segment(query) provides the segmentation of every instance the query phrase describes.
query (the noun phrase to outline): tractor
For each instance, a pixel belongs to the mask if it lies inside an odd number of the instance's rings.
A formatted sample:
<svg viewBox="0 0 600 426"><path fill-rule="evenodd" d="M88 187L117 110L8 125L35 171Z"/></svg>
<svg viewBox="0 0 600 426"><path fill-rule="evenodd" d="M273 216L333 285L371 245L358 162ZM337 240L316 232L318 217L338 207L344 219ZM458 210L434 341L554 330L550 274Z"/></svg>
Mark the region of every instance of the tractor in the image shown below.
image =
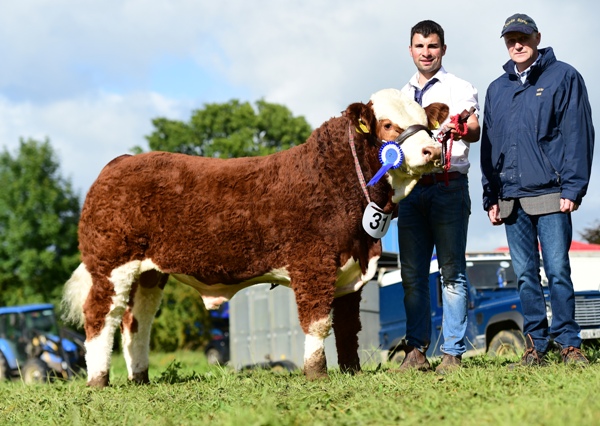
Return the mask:
<svg viewBox="0 0 600 426"><path fill-rule="evenodd" d="M19 306L0 307L0 380L6 380L19 377L26 383L43 383L57 379L67 380L85 372L85 351L83 345L84 337L78 333L67 329L60 329L57 323L53 304L31 304Z"/></svg>

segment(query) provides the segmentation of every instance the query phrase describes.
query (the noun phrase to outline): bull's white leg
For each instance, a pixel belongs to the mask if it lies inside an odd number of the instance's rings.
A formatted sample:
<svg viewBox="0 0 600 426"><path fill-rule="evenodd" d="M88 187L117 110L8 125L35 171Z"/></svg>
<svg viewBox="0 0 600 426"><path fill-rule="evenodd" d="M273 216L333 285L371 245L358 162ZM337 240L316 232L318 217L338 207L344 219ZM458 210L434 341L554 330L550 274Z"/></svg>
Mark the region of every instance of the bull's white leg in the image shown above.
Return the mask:
<svg viewBox="0 0 600 426"><path fill-rule="evenodd" d="M92 386L103 387L109 385L109 375L110 363L115 331L120 324L128 302L131 289L139 268L139 262L133 262L112 270L109 280L113 285L114 293L108 312L101 321L96 321L94 312L95 300L88 304L86 311L86 332L87 336L85 344L88 379L87 385ZM93 330L92 324L100 324L100 333L94 333L91 339L89 329ZM96 295L93 288L87 299Z"/></svg>
<svg viewBox="0 0 600 426"><path fill-rule="evenodd" d="M324 343L325 339L330 333L332 325L332 316L331 315L313 322L309 327L309 331L305 338L304 367L304 373L308 379L315 379L327 376L327 366Z"/></svg>
<svg viewBox="0 0 600 426"><path fill-rule="evenodd" d="M138 383L148 383L149 355L150 337L153 320L162 300L163 290L158 286L147 288L138 285L133 296L133 308L123 317L122 340L123 354L125 359L128 372L128 379Z"/></svg>

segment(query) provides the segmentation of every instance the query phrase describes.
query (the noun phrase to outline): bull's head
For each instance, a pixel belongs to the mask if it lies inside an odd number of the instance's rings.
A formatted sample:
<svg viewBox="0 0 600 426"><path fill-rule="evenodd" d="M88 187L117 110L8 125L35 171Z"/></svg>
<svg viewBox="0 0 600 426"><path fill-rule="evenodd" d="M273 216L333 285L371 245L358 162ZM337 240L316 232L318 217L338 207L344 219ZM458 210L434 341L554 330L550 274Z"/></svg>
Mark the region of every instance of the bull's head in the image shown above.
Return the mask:
<svg viewBox="0 0 600 426"><path fill-rule="evenodd" d="M394 190L392 201L396 203L407 196L414 187L421 176L439 169L441 165L441 157L442 147L440 143L433 139L428 129L434 129L448 117L449 109L447 105L439 103L432 104L424 109L404 93L396 89L385 89L374 93L366 106L374 113L376 125L375 133L378 139L385 141L395 141L399 136L402 140L401 148L404 153L404 161L400 167L388 171L387 178ZM404 131L415 125L423 126L420 130L414 131L414 126L410 131L403 135ZM370 122L362 117L359 120L359 126L364 125L362 121Z"/></svg>

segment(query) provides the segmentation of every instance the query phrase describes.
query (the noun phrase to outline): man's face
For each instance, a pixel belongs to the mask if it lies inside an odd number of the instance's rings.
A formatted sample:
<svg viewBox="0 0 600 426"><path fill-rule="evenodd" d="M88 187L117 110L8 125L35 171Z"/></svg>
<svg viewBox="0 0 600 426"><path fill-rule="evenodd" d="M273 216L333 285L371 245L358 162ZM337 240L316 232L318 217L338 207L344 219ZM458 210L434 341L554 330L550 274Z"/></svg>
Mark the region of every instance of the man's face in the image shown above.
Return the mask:
<svg viewBox="0 0 600 426"><path fill-rule="evenodd" d="M510 57L517 65L518 71L523 71L529 67L534 62L538 55L538 46L541 40L541 35L538 31L531 34L526 34L518 32L508 32L503 37Z"/></svg>
<svg viewBox="0 0 600 426"><path fill-rule="evenodd" d="M442 46L438 34L432 34L427 37L424 37L420 34L414 34L411 45L409 49L410 54L419 72L427 78L431 78L442 66L442 58L445 54L446 48L445 44Z"/></svg>

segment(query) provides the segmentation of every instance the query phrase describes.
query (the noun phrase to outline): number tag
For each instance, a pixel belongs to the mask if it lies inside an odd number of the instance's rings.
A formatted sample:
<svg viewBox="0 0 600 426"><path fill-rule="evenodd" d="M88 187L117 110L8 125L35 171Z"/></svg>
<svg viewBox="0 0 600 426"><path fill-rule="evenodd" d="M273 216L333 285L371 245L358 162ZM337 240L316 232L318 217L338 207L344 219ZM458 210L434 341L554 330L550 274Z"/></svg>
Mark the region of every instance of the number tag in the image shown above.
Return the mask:
<svg viewBox="0 0 600 426"><path fill-rule="evenodd" d="M364 230L371 236L376 239L382 238L386 233L390 226L392 214L385 214L374 202L370 202L364 211L362 223Z"/></svg>

